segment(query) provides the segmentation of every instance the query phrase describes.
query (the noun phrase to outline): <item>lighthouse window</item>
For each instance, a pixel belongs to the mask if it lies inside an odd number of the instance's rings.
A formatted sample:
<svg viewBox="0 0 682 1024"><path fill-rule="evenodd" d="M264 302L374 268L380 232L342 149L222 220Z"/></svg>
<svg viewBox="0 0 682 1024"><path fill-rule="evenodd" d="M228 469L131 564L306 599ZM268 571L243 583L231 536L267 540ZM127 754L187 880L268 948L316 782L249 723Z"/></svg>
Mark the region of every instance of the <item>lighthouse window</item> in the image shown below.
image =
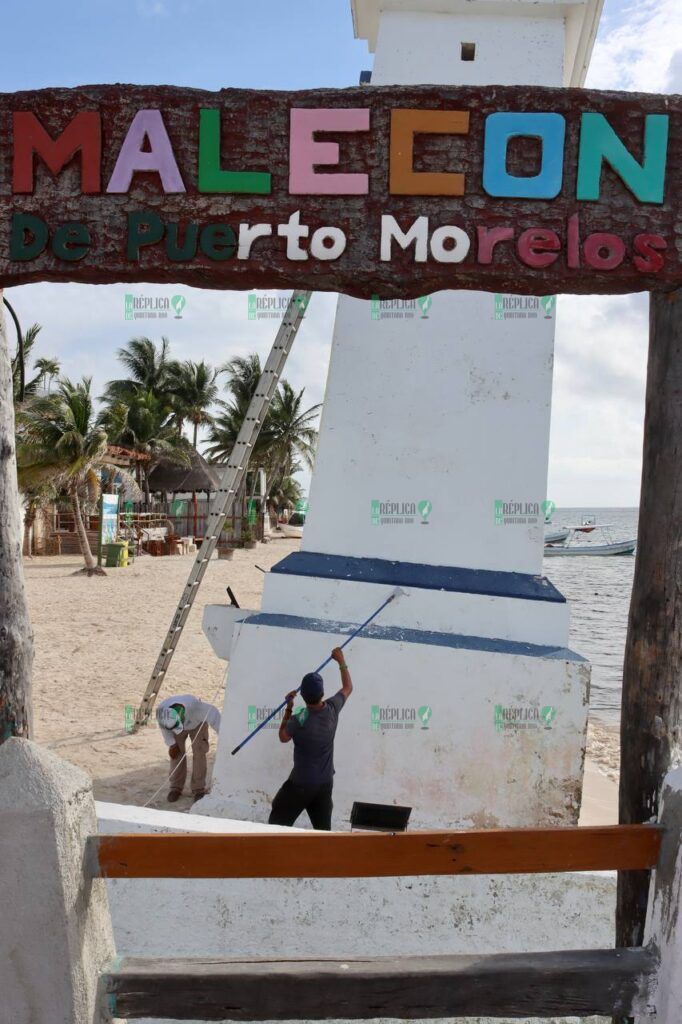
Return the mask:
<svg viewBox="0 0 682 1024"><path fill-rule="evenodd" d="M461 61L474 61L475 59L476 43L464 42L461 45Z"/></svg>

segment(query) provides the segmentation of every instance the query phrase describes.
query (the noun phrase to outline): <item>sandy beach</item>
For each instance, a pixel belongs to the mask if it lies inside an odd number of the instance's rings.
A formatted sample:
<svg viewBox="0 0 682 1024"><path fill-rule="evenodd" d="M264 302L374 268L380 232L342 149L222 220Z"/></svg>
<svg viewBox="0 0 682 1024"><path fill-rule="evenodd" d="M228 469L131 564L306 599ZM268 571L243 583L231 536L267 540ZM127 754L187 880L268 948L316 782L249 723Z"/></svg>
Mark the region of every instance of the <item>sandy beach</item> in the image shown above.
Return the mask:
<svg viewBox="0 0 682 1024"><path fill-rule="evenodd" d="M72 575L83 563L74 556L29 558L25 563L26 582L35 638L34 689L35 738L90 773L97 799L166 808L167 757L155 725L132 735L125 732L126 704L136 710L191 566L191 557L138 558L128 569L109 570L107 577L90 579ZM231 561L214 560L208 569L161 694L192 692L222 709L224 666L214 654L200 628L204 604L226 602L226 586L230 585L242 607L260 607L264 576L256 565L266 570L298 546L297 540L279 539L251 550L238 550ZM616 820L618 764L618 731L594 722L590 724L582 823L610 823ZM184 795L173 809L187 809L192 799Z"/></svg>
<svg viewBox="0 0 682 1024"><path fill-rule="evenodd" d="M128 569L109 569L106 577L90 578L72 575L83 563L75 556L49 556L25 561L25 575L35 639L34 686L35 738L85 770L93 777L96 799L144 805L159 787L164 787L149 806L166 807L167 757L155 724L132 735L125 732L125 705L137 709L192 564L191 557L140 557ZM225 664L217 659L200 628L204 604L227 602L226 588L229 584L242 607L259 607L264 577L255 564L266 570L298 546L299 541L283 539L260 545L254 550L237 550L232 561L213 559L202 584L200 596L192 610L160 696L190 692L222 708ZM173 809L189 807L191 798L185 795Z"/></svg>

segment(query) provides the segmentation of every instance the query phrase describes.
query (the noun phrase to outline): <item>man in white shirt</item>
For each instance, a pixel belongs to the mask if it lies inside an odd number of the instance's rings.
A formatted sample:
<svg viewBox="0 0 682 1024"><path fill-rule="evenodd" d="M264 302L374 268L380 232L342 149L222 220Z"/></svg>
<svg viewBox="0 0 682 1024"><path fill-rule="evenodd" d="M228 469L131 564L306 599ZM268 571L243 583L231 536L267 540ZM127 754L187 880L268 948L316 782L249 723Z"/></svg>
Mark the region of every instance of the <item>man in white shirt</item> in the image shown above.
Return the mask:
<svg viewBox="0 0 682 1024"><path fill-rule="evenodd" d="M159 704L156 715L165 742L168 747L171 761L169 776L170 791L167 798L169 802L176 802L181 795L186 780L187 766L185 751L187 739L191 739L193 760L191 788L195 803L206 794L207 756L209 748L209 726L219 733L221 721L220 713L213 705L206 703L191 695L176 695L166 699Z"/></svg>

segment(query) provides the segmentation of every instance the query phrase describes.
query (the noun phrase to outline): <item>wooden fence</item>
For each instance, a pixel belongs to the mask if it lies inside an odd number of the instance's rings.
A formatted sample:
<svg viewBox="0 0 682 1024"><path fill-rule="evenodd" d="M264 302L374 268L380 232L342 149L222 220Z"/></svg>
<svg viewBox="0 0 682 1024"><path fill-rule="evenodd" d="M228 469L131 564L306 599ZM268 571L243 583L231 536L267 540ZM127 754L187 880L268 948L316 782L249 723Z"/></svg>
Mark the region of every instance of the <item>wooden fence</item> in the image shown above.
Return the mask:
<svg viewBox="0 0 682 1024"><path fill-rule="evenodd" d="M651 1007L660 972L661 948L653 944L639 948L478 955L244 960L205 958L175 959L124 958L102 979L116 1016L126 1019L145 1017L212 1020L357 1019L384 1017L421 1019L460 1016L540 1017L606 1015L627 1017ZM663 849L669 862L679 852L680 822L675 819L667 832L663 825L410 832L392 835L368 833L129 834L101 836L91 839L94 873L107 878L320 878L527 873L606 870L647 871L659 865Z"/></svg>

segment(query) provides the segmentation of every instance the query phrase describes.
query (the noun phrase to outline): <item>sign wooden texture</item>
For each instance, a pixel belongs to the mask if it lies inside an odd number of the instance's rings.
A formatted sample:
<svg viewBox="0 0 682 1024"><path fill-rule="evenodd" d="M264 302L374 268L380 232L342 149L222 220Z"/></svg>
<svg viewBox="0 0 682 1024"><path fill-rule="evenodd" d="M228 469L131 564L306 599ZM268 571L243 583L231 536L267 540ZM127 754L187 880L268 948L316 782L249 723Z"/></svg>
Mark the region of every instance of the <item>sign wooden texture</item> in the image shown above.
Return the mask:
<svg viewBox="0 0 682 1024"><path fill-rule="evenodd" d="M607 293L672 289L682 285L682 220L680 205L682 97L530 87L379 87L291 92L228 90L215 93L161 86L88 86L0 95L0 287L36 281L167 282L222 289L287 288L339 291L361 297L411 298L448 287L520 294Z"/></svg>

